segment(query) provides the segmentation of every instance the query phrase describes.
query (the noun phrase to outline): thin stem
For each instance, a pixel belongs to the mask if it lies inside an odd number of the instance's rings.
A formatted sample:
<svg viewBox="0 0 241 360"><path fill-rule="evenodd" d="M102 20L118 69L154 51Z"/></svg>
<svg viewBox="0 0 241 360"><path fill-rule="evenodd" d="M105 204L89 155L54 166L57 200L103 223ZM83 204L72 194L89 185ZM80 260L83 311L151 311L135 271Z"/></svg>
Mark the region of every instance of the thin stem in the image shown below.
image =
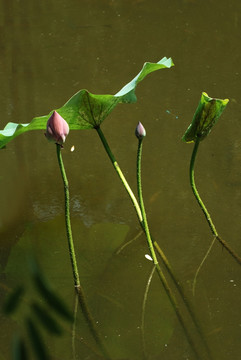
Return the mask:
<svg viewBox="0 0 241 360"><path fill-rule="evenodd" d="M177 279L174 275L173 271L165 255L160 247L156 241L153 241L154 245L161 257L163 262L177 289L182 299L191 318L202 341L208 355L211 360L212 356L204 335L198 320L197 319L193 308L191 304L185 295L183 288Z"/></svg>
<svg viewBox="0 0 241 360"><path fill-rule="evenodd" d="M160 267L153 247L153 243L151 237L148 224L142 193L141 172L141 167L142 145L142 140L144 139L139 139L138 143L137 160L137 180L138 194L141 211L143 219L143 225L147 240L149 248L156 270L171 303L179 321L183 329L187 339L193 351L198 359L200 359L199 355L196 349L196 347L186 327L182 316L180 311L174 294L169 286L165 276Z"/></svg>
<svg viewBox="0 0 241 360"><path fill-rule="evenodd" d="M105 359L110 360L111 359L101 339L95 324L95 322L89 310L85 297L84 292L80 284L79 274L78 271L72 233L70 217L70 201L68 180L66 174L62 157L61 152L61 145L56 144L57 152L57 156L62 178L64 186L65 200L65 216L66 230L68 242L70 258L72 267L75 289L78 296L78 300L81 307L81 309L86 320L92 335L96 342Z"/></svg>
<svg viewBox="0 0 241 360"><path fill-rule="evenodd" d="M141 223L143 219L142 216L140 208L135 196L131 189L116 160L110 148L102 131L100 127L99 126L95 128L107 153L113 165L127 192L128 193L135 208L139 220Z"/></svg>
<svg viewBox="0 0 241 360"><path fill-rule="evenodd" d="M142 146L142 139L139 139L138 143L137 160L137 184L139 201L142 215L143 219L143 224L148 244L149 248L154 264L154 265L158 265L158 261L156 256L151 237L147 220L142 192L141 175L141 166Z"/></svg>
<svg viewBox="0 0 241 360"><path fill-rule="evenodd" d="M145 317L147 298L149 290L153 275L155 271L155 267L154 265L148 278L148 279L145 290L143 300L142 307L141 326L142 343L143 349L143 355L144 359L146 359L148 358L147 353L145 341Z"/></svg>
<svg viewBox="0 0 241 360"><path fill-rule="evenodd" d="M176 287L181 297L192 320L203 342L207 352L211 359L210 351L206 342L206 341L192 307L185 295L182 287L180 283L176 277L167 258L162 250L156 241L152 237L153 244L164 264ZM114 156L100 127L96 127L96 130L111 162L116 171L126 190L133 204L141 227L144 231L143 223L143 219L139 205L134 195L118 164Z"/></svg>
<svg viewBox="0 0 241 360"><path fill-rule="evenodd" d="M189 170L190 181L191 187L195 197L199 205L202 210L210 228L213 235L233 257L241 266L241 259L226 242L222 239L220 237L218 234L214 224L209 213L200 196L195 183L194 170L195 161L198 149L200 143L200 139L198 136L195 142L192 154L190 164L190 172Z"/></svg>
<svg viewBox="0 0 241 360"><path fill-rule="evenodd" d="M57 152L57 156L60 169L63 182L64 186L65 200L65 220L67 236L68 241L69 251L72 268L74 280L74 283L75 287L79 287L80 285L79 275L77 265L75 252L71 226L70 217L70 206L69 187L68 180L66 174L62 158L61 151L61 145L57 144L56 143Z"/></svg>
<svg viewBox="0 0 241 360"><path fill-rule="evenodd" d="M190 164L190 181L192 189L197 201L203 212L211 230L213 235L216 237L218 236L217 230L216 229L213 223L210 215L201 198L199 194L195 184L194 173L194 167L196 156L200 142L200 138L198 137L194 145L193 151Z"/></svg>
<svg viewBox="0 0 241 360"><path fill-rule="evenodd" d="M192 289L193 296L195 296L195 291L197 278L200 271L209 254L210 253L213 246L216 240L216 238L214 237L211 243L211 244L208 249L199 266L197 270L196 271L193 282Z"/></svg>
<svg viewBox="0 0 241 360"><path fill-rule="evenodd" d="M78 296L79 295L75 294L74 309L74 320L72 326L72 337L71 335L72 341L72 360L76 360L76 348L75 344L76 338L76 326L77 320L78 302Z"/></svg>
<svg viewBox="0 0 241 360"><path fill-rule="evenodd" d="M83 313L87 322L92 335L96 342L105 359L107 360L111 360L111 358L104 344L103 343L99 333L98 332L95 321L88 307L83 290L81 286L77 287L76 286L76 290L78 295L79 302Z"/></svg>

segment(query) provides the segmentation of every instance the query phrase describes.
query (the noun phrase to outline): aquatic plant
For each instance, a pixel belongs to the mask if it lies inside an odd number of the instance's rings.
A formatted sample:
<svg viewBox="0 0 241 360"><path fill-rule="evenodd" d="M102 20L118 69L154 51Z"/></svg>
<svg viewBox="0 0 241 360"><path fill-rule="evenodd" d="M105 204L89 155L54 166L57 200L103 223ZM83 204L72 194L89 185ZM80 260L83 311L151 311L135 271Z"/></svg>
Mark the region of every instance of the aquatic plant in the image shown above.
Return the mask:
<svg viewBox="0 0 241 360"><path fill-rule="evenodd" d="M81 287L76 257L75 248L72 233L71 221L70 216L70 204L69 185L61 153L61 149L69 132L69 128L67 123L55 110L47 122L46 134L45 134L47 138L56 143L57 157L62 179L64 188L65 200L65 216L66 232L68 241L68 245L70 257L72 268L75 289L78 297L78 300L87 323L92 334L101 352L106 360L111 359L106 348L102 341L97 329L95 322L89 309L87 303L82 286Z"/></svg>
<svg viewBox="0 0 241 360"><path fill-rule="evenodd" d="M210 214L208 210L200 196L195 182L194 169L195 162L200 142L206 138L211 131L213 127L216 123L227 105L229 101L228 99L218 99L209 97L207 93L203 92L200 101L196 110L192 121L185 133L182 139L186 143L194 142L193 150L190 162L189 175L191 188L196 199L206 219L211 231L214 238L196 273L193 284L193 294L195 291L195 287L197 276L213 245L216 240L226 249L237 262L241 265L241 259L230 246L227 242L220 237L217 231Z"/></svg>
<svg viewBox="0 0 241 360"><path fill-rule="evenodd" d="M0 148L4 147L12 140L23 133L34 130L45 130L46 138L56 144L57 158L63 183L65 200L65 218L66 232L74 282L74 286L81 309L89 326L90 331L98 347L99 351L105 359L111 359L112 355L108 350L99 333L94 319L89 309L80 280L74 241L73 240L70 213L70 202L69 185L62 156L63 146L69 131L75 130L94 129L97 133L103 146L135 209L140 228L145 235L150 254L148 255L153 264L152 270L145 290L142 311L143 356L147 359L144 335L144 319L145 305L151 281L155 270L164 289L196 359L202 359L204 354L205 358L212 359L212 355L203 333L202 328L180 282L162 249L151 233L145 208L142 187L141 165L143 142L146 136L146 131L143 125L139 122L135 130L135 134L138 140L136 171L138 196L136 197L112 151L102 130L101 124L118 104L133 103L137 100L135 92L137 85L149 74L157 70L170 68L174 65L172 59L164 57L157 63L146 62L142 69L133 79L114 95L99 95L93 94L86 90L80 90L74 95L61 107L44 116L34 118L31 122L26 124L8 123L0 133ZM193 192L206 218L215 240L219 241L240 265L241 259L224 240L220 238L207 209L197 190L194 177L194 167L197 151L200 143L210 132L228 103L228 99L222 100L209 97L206 93L202 93L201 99L193 118L192 122L183 136L184 142L194 142L194 147L190 163L190 181ZM29 335L33 343L40 342L35 324L29 316L27 322ZM191 319L195 334L190 329L180 307L180 303L175 294L177 293ZM21 339L15 341L20 354L25 354L26 350ZM23 289L21 287L17 289L12 298L17 301L21 298ZM31 308L39 317L43 310L35 302ZM160 261L171 278L172 284L170 284L161 267ZM202 344L203 349L199 350L195 340L197 334ZM39 348L39 357L45 358L44 349ZM54 294L46 297L53 300Z"/></svg>

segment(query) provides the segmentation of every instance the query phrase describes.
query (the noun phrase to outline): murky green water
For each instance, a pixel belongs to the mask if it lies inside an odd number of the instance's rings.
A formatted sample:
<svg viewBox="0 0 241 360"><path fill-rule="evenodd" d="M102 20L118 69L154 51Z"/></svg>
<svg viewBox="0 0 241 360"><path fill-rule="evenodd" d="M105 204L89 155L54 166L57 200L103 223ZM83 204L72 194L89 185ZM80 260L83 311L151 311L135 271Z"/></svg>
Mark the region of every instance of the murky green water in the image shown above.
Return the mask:
<svg viewBox="0 0 241 360"><path fill-rule="evenodd" d="M230 103L210 136L201 144L196 167L197 184L221 236L240 254L241 206L241 125L240 120L241 6L238 2L181 0L177 1L137 0L108 1L104 0L58 1L0 0L0 81L1 130L9 121L27 123L35 116L44 115L64 104L79 89L85 88L94 93L115 93L136 75L145 61L155 62L166 56L174 58L175 68L153 73L137 87L138 102L133 105L119 105L101 127L131 186L136 189L135 170L137 142L133 134L137 121L142 121L147 131L143 152L143 188L151 231L161 246L184 288L188 299L193 306L213 355L213 360L239 359L241 350L240 284L241 268L218 243L214 246L198 277L195 298L191 290L195 273L212 240L209 228L191 192L188 180L188 170L192 147L180 140L191 120L203 90L211 96L230 99ZM144 256L148 250L143 234L133 241L140 231L134 210L104 151L95 131L70 132L63 153L70 184L73 231L77 249L80 274L90 308L101 336L113 359L123 360L196 359L158 278L154 277L149 290L146 307L143 345L141 328L142 322L142 306L146 285L153 266ZM32 253L36 255L46 276L71 309L74 308L73 282L64 225L63 191L54 146L48 143L41 132L23 134L1 151L0 194L0 286L1 304L10 289L21 283L28 286L24 304L11 319L1 314L0 359L11 359L11 344L13 335L17 332L23 333L24 326L23 319L29 312L29 302L38 296L29 280L27 260ZM74 334L72 325L62 323L65 331L61 338L43 334L52 359L99 359L98 351L79 310ZM177 297L184 318L202 359L206 359L203 347L180 298ZM70 151L73 144L76 151Z"/></svg>

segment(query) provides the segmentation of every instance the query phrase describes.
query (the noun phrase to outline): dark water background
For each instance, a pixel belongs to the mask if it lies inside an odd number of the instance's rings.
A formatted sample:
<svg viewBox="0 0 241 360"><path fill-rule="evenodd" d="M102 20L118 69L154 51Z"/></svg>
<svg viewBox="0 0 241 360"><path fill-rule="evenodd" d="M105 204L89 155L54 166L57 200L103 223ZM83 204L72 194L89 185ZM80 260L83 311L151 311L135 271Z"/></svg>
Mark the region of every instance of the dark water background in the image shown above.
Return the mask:
<svg viewBox="0 0 241 360"><path fill-rule="evenodd" d="M143 123L147 132L143 152L143 188L151 231L163 249L195 309L215 359L240 359L241 345L240 283L241 269L219 244L215 244L198 277L195 298L191 290L195 273L212 240L212 236L203 216L191 192L188 177L189 162L193 146L182 142L181 138L192 118L202 91L206 91L210 96L230 99L230 103L209 137L201 144L196 165L197 184L220 234L241 255L241 128L240 115L241 93L241 3L237 1L153 0L82 0L60 1L0 0L0 88L1 130L9 121L25 123L62 105L79 89L86 89L97 94L114 94L137 74L145 61L158 62L163 56L172 57L176 67L159 71L148 76L137 88L138 103L131 105L119 105L106 120L102 128L119 163L133 189L136 185L135 168L137 141L133 134L138 120ZM141 310L145 288L151 269L151 263L144 258L148 250L143 234L120 251L120 247L136 237L140 231L134 210L104 151L94 130L70 132L63 153L71 191L71 211L81 277L93 316L113 359L144 359L141 338ZM27 255L35 254L50 282L72 309L74 305L73 283L64 226L63 191L54 146L48 143L41 132L29 132L17 138L1 151L0 192L0 235L1 303L10 289L23 282L27 282L32 297L31 284L28 280ZM195 359L163 289L155 277L150 287L145 318L145 337L148 359ZM79 311L77 321L76 336L73 348L71 326L65 325L65 336L61 338L44 337L53 359L100 359L93 350L95 346ZM22 319L29 309L27 305L10 319L1 314L0 359L10 359L11 340L14 333L23 331L24 325ZM69 151L74 144L75 152Z"/></svg>

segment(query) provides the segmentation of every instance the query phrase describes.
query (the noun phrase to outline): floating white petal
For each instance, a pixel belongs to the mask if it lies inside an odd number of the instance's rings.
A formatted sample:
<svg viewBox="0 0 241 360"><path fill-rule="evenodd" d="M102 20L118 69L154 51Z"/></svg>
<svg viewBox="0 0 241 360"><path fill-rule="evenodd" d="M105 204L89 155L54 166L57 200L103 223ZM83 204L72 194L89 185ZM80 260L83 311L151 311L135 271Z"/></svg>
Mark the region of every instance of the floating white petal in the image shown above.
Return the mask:
<svg viewBox="0 0 241 360"><path fill-rule="evenodd" d="M153 261L152 257L150 255L146 254L145 253L145 258L149 260L149 261Z"/></svg>

